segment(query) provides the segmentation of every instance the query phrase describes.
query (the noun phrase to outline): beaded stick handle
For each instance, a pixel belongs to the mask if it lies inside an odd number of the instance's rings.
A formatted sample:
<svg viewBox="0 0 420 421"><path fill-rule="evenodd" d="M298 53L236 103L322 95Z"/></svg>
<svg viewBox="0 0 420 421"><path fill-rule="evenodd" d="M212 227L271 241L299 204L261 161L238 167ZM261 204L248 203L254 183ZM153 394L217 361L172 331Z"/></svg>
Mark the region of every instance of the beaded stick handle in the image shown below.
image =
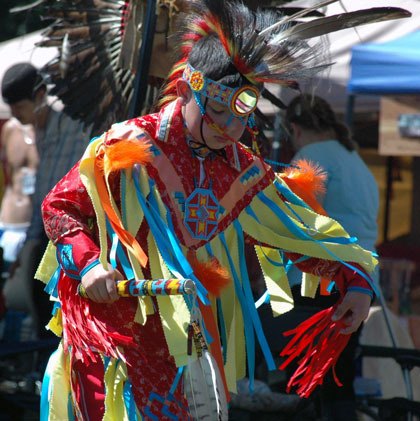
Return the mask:
<svg viewBox="0 0 420 421"><path fill-rule="evenodd" d="M190 279L183 280L174 278L174 279L141 280L125 280L117 281L116 283L118 295L122 297L139 296L173 295L189 294L193 294L196 290L194 282ZM84 298L88 298L86 291L82 284L79 283L77 293Z"/></svg>

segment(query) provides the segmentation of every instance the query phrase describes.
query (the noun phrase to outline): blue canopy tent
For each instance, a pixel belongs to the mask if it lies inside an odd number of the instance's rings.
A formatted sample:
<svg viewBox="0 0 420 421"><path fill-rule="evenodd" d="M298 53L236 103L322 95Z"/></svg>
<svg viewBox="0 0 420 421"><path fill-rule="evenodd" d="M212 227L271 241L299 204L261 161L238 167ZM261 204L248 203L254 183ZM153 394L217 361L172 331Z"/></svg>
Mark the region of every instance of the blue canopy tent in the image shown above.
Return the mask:
<svg viewBox="0 0 420 421"><path fill-rule="evenodd" d="M411 94L420 93L420 31L416 31L400 38L383 44L362 44L352 48L351 69L351 76L347 88L350 95L371 94L376 95Z"/></svg>
<svg viewBox="0 0 420 421"><path fill-rule="evenodd" d="M371 43L358 45L352 48L351 67L351 76L347 87L348 93L346 117L347 123L351 128L353 121L353 115L356 95L391 95L420 94L420 31L415 31L392 41L380 44ZM387 184L385 210L384 241L388 240L389 206L392 178L392 157L388 157L387 170Z"/></svg>

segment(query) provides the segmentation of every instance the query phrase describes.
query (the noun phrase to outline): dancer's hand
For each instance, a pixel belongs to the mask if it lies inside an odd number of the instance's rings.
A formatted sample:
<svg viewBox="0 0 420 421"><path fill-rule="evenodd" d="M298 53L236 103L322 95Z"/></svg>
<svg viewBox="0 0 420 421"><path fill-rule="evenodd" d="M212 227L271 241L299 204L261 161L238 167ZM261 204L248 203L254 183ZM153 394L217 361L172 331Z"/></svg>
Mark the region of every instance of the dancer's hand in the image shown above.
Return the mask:
<svg viewBox="0 0 420 421"><path fill-rule="evenodd" d="M82 276L81 282L88 298L98 303L111 303L115 301L119 298L116 287L116 280L120 280L124 279L122 275L118 270L114 269L109 264L109 269L105 270L101 264L95 266Z"/></svg>
<svg viewBox="0 0 420 421"><path fill-rule="evenodd" d="M333 322L342 319L347 326L347 327L341 330L341 333L346 334L350 334L356 331L364 320L367 318L371 302L371 297L368 295L360 292L352 291L348 291L343 300L338 306L332 318Z"/></svg>

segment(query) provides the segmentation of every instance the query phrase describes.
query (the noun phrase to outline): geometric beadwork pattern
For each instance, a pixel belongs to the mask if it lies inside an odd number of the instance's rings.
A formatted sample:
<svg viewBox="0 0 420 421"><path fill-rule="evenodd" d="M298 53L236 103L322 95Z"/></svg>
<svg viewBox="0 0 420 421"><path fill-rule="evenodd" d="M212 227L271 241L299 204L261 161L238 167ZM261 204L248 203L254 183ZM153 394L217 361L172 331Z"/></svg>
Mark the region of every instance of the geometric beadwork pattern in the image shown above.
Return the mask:
<svg viewBox="0 0 420 421"><path fill-rule="evenodd" d="M194 239L208 240L213 234L217 230L218 218L220 206L212 191L208 189L196 188L186 200L185 203L185 209L184 224Z"/></svg>

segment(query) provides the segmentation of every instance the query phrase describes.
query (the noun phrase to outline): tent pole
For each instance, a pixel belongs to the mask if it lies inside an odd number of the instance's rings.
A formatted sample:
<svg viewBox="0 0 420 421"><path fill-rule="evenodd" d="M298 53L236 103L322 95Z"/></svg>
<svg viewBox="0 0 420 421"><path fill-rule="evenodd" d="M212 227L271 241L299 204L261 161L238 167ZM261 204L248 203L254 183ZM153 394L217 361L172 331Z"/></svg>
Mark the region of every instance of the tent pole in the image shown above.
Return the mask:
<svg viewBox="0 0 420 421"><path fill-rule="evenodd" d="M384 215L383 239L383 243L388 241L389 224L390 214L390 203L392 194L393 184L393 174L394 158L388 155L386 163L386 191Z"/></svg>
<svg viewBox="0 0 420 421"><path fill-rule="evenodd" d="M155 31L156 23L156 0L147 0L146 9L146 15L142 33L142 40L138 60L135 80L134 81L134 89L132 101L129 110L129 118L133 118L141 115L144 105L146 96L150 65Z"/></svg>

